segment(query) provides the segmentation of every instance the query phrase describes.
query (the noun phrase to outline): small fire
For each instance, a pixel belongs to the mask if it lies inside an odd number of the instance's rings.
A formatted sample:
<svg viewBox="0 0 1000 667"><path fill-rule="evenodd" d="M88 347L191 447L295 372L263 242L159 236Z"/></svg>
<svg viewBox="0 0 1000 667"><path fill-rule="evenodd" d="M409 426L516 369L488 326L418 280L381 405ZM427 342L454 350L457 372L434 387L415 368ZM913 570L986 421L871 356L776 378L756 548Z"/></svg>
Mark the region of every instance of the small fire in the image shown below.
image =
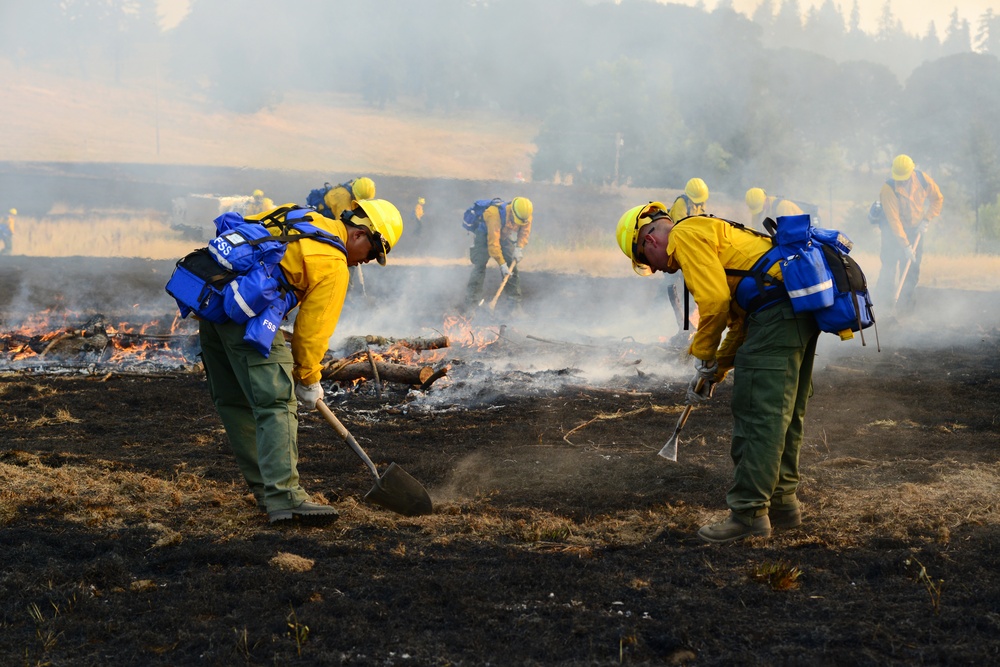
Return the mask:
<svg viewBox="0 0 1000 667"><path fill-rule="evenodd" d="M40 312L27 317L16 330L0 333L0 363L23 366L38 363L67 366L98 363L119 366L154 363L158 366L192 365L196 347L192 345L195 333L182 333L176 319L167 327L162 327L157 319L137 325L122 321L116 325L108 324L103 315L95 315L79 324L85 318L66 313L58 315L48 312Z"/></svg>
<svg viewBox="0 0 1000 667"><path fill-rule="evenodd" d="M457 315L446 317L443 324L444 333L454 344L460 347L483 350L497 342L500 338L499 331L483 328L475 328L469 319Z"/></svg>

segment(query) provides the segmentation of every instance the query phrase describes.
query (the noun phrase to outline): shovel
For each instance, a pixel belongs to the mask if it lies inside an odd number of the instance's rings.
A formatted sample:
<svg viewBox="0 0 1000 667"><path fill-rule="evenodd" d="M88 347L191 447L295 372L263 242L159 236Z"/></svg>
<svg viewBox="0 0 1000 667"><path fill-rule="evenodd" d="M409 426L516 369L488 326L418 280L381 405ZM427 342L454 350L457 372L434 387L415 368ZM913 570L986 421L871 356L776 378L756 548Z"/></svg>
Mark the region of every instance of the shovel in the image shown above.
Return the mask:
<svg viewBox="0 0 1000 667"><path fill-rule="evenodd" d="M405 516L415 516L429 514L433 511L432 502L427 492L419 482L394 463L390 465L381 477L375 465L346 428L322 400L317 400L316 407L339 435L365 463L376 479L375 485L365 496L365 500Z"/></svg>
<svg viewBox="0 0 1000 667"><path fill-rule="evenodd" d="M686 423L694 405L689 403L685 407L679 418L672 435L658 453L659 456L675 462L678 460L678 436ZM695 393L700 393L704 385L705 379L700 377L695 387ZM714 394L714 385L710 391Z"/></svg>
<svg viewBox="0 0 1000 667"><path fill-rule="evenodd" d="M907 260L904 268L901 273L898 285L894 295L893 308L895 308L898 303L905 280L912 263L912 260ZM922 234L918 232L912 247L915 253L920 242Z"/></svg>
<svg viewBox="0 0 1000 667"><path fill-rule="evenodd" d="M497 302L512 274L512 273L518 262L516 259L509 266L509 270L507 274L503 279L495 295L489 304L489 309L492 313L495 309ZM482 306L485 299L480 301L479 305Z"/></svg>

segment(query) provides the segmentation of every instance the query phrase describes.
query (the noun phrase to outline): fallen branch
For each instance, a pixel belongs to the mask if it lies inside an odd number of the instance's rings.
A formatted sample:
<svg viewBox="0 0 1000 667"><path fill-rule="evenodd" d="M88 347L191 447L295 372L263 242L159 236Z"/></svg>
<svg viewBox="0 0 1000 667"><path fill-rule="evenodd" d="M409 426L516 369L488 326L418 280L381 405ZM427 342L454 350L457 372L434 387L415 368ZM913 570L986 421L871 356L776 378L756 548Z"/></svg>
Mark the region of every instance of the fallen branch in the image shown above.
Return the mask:
<svg viewBox="0 0 1000 667"><path fill-rule="evenodd" d="M575 432L597 421L605 421L633 416L649 410L649 407L645 407L623 413L621 410L613 414L599 414L593 418L581 424L567 432L563 438L569 445L577 446L569 440L569 436Z"/></svg>

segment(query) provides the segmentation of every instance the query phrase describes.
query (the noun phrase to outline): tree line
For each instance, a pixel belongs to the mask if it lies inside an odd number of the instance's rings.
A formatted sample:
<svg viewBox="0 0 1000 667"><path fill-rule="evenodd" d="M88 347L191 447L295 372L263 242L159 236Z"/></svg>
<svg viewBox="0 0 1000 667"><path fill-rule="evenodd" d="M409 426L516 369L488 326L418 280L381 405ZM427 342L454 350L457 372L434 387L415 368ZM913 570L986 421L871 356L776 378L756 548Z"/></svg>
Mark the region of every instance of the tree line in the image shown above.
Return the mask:
<svg viewBox="0 0 1000 667"><path fill-rule="evenodd" d="M253 0L192 1L191 11L175 29L158 29L155 0L6 0L0 23L0 55L20 65L57 66L78 77L111 77L124 84L155 76L172 79L215 106L244 114L275 106L290 91L355 93L375 108L391 108L402 99L419 101L432 114L483 108L539 122L532 179L572 178L574 182L677 188L694 174L706 179L715 191L737 195L752 185L820 201L833 189L877 188L894 153L906 152L944 184L951 203L962 202L971 217L988 205L1000 206L1000 169L996 157L1000 134L1000 19L989 10L971 22L954 9L947 27L930 24L922 35L908 35L886 1L875 33L860 31L857 0L846 15L830 0L802 15L798 0L762 0L750 17L735 12L731 0L721 0L713 10L650 1L524 0L299 0L287 3Z"/></svg>

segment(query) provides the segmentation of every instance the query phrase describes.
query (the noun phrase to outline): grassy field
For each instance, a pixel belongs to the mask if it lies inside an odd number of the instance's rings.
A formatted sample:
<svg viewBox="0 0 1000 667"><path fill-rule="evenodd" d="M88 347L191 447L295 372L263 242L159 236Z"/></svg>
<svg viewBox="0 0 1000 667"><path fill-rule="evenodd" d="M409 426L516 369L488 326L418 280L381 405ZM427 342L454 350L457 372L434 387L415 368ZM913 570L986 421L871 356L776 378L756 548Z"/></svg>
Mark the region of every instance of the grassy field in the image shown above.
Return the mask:
<svg viewBox="0 0 1000 667"><path fill-rule="evenodd" d="M161 260L181 257L202 244L185 238L169 226L168 216L156 211L114 211L108 210L36 219L19 216L14 248L14 254L44 257L90 256L95 257L135 257ZM587 274L610 277L624 277L632 275L631 269L617 248L598 237L588 237L564 247L541 243L532 248L531 262L532 270L577 273L587 266ZM1000 257L989 255L943 255L929 254L924 257L921 274L921 286L937 288L977 290L1000 290ZM877 279L880 264L878 253L857 251L854 255L864 268L871 284ZM432 263L439 264L467 264L466 258L431 258L410 256L393 259L401 265Z"/></svg>

